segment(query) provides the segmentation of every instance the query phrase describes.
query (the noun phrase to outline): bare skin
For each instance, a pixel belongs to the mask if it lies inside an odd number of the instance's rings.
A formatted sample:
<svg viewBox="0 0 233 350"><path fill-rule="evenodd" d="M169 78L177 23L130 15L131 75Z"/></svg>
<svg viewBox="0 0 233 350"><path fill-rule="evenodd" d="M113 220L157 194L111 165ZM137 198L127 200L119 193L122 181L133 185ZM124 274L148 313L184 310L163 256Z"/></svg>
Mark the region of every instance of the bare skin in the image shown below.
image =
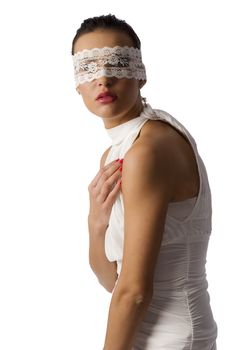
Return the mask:
<svg viewBox="0 0 233 350"><path fill-rule="evenodd" d="M176 160L175 168L174 169L177 173L176 182L174 192L172 196L171 202L177 202L184 201L190 198L196 197L198 195L199 187L199 179L198 170L196 162L195 155L191 146L188 140L180 133L174 128L170 125L165 122L149 120L143 126L140 133L139 138L135 142L133 146L145 142L152 142L159 138L166 137L170 136L172 142L176 145L176 154L174 154L174 160Z"/></svg>
<svg viewBox="0 0 233 350"><path fill-rule="evenodd" d="M90 208L89 216L90 220L90 226L94 223L96 229L103 230L107 227L112 207L115 201L120 189L121 171L120 172L121 163L117 161L114 161L104 167L102 166L97 174L92 181L89 186Z"/></svg>
<svg viewBox="0 0 233 350"><path fill-rule="evenodd" d="M108 224L112 206L116 199L120 191L121 171L122 163L114 161L105 166L104 167L105 153L101 160L100 169L88 187L90 202L90 209L88 217L89 237L89 260L91 268L96 275L100 283L107 291L112 292L118 276L117 273L117 265L115 261L111 262L108 260L105 254L104 244L106 228Z"/></svg>

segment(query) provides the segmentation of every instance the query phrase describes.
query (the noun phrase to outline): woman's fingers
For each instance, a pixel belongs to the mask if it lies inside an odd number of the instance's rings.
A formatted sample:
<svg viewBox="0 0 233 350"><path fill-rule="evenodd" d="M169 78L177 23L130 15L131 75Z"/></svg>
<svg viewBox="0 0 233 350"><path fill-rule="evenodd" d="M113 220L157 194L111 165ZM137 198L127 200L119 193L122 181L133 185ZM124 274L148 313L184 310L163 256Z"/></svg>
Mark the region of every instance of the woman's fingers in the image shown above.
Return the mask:
<svg viewBox="0 0 233 350"><path fill-rule="evenodd" d="M104 202L108 196L112 191L115 187L117 182L121 179L121 171L119 167L111 176L110 176L103 182L102 183L102 178L99 182L98 186L96 186L96 188L98 187L99 188L98 195L98 199L100 202Z"/></svg>
<svg viewBox="0 0 233 350"><path fill-rule="evenodd" d="M118 161L117 161L108 168L103 169L102 175L99 179L98 183L97 183L96 187L98 187L98 189L101 189L105 182L109 180L112 175L122 167L122 162Z"/></svg>
<svg viewBox="0 0 233 350"><path fill-rule="evenodd" d="M122 162L114 160L110 163L99 170L99 171L88 187L89 192L90 202L89 221L96 225L100 225L106 227L110 216L112 207L115 201L120 189Z"/></svg>
<svg viewBox="0 0 233 350"><path fill-rule="evenodd" d="M116 169L120 168L121 164L119 161L115 160L114 160L99 170L98 172L94 178L91 182L89 186L94 187L97 185L99 180L103 175L107 177L107 176L111 176L111 175Z"/></svg>
<svg viewBox="0 0 233 350"><path fill-rule="evenodd" d="M112 190L107 197L105 201L105 205L107 206L111 206L115 201L121 188L121 177L120 177L115 184L115 185Z"/></svg>

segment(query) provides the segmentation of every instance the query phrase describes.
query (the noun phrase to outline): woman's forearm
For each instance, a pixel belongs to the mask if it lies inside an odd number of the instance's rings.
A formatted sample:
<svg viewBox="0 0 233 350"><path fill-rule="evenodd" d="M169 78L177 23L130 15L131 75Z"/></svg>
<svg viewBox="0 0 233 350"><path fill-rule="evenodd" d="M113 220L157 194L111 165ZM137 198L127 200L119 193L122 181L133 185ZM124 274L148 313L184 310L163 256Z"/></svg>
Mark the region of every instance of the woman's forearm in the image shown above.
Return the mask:
<svg viewBox="0 0 233 350"><path fill-rule="evenodd" d="M105 233L101 232L97 229L89 229L89 262L91 267L93 271L96 275L101 285L103 285L106 290L110 292L113 290L117 279L117 266L116 262L110 262L107 258L105 252L104 244L105 238Z"/></svg>
<svg viewBox="0 0 233 350"><path fill-rule="evenodd" d="M134 342L136 331L145 314L146 310L147 310L151 300L151 296L149 295L141 296L136 294L130 293L122 293L117 290L118 286L114 290L111 302L109 311L107 329L104 347L103 350L131 350Z"/></svg>

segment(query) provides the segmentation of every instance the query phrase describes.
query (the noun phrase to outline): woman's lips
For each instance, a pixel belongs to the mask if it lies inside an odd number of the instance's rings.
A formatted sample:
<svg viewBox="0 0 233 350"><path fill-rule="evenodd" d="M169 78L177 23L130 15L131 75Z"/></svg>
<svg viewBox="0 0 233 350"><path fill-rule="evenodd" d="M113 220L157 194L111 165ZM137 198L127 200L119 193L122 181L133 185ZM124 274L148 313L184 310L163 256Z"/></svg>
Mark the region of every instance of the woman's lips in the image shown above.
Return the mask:
<svg viewBox="0 0 233 350"><path fill-rule="evenodd" d="M99 94L99 95L96 100L102 104L106 104L114 102L117 98L117 96L113 94L109 93L105 92L107 93L103 93Z"/></svg>
<svg viewBox="0 0 233 350"><path fill-rule="evenodd" d="M108 96L100 97L98 100L98 102L103 103L103 104L110 103L116 100L116 97L115 96L107 95Z"/></svg>

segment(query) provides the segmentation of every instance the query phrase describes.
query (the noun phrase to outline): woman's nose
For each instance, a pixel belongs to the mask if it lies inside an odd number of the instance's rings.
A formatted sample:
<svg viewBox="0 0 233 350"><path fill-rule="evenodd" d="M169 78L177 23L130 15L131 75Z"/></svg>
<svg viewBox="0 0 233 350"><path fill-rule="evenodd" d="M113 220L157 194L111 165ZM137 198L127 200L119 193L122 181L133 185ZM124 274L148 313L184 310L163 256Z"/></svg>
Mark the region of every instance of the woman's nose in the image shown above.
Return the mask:
<svg viewBox="0 0 233 350"><path fill-rule="evenodd" d="M108 86L108 87L113 85L114 81L114 77L103 76L97 79L97 84L100 86Z"/></svg>

